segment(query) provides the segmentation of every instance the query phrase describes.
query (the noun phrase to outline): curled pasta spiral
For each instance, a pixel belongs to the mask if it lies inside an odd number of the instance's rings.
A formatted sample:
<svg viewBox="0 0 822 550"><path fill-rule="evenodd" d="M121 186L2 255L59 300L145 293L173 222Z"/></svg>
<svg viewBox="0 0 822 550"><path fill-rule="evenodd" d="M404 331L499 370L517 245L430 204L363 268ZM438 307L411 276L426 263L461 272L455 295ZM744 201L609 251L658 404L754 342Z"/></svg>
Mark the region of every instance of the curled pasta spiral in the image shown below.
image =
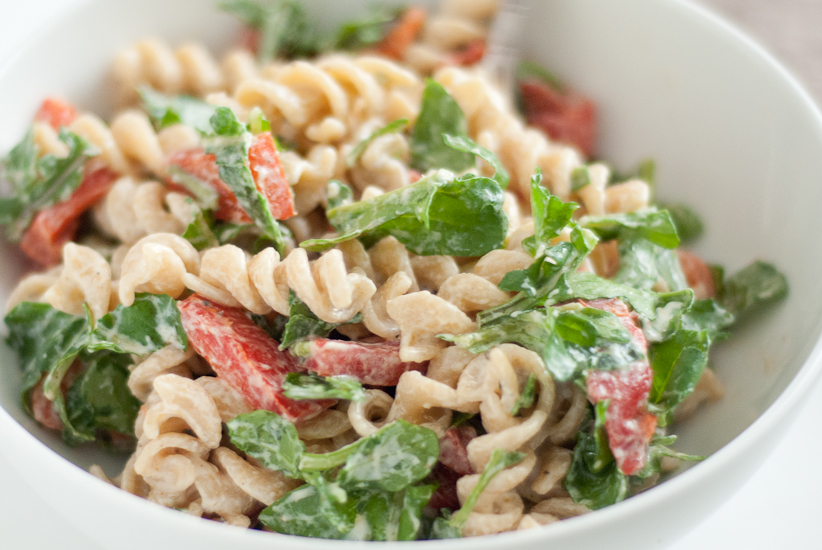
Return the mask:
<svg viewBox="0 0 822 550"><path fill-rule="evenodd" d="M235 51L226 56L221 66L202 45L194 43L184 44L174 50L167 44L157 39L146 39L138 42L123 50L116 56L112 66L112 74L118 96L123 103L132 103L137 99L136 88L146 84L161 92L174 95L184 93L202 96L210 92L232 89L238 81L253 75L257 71L252 53L244 50Z"/></svg>
<svg viewBox="0 0 822 550"><path fill-rule="evenodd" d="M499 2L495 0L447 0L441 4L437 14L427 20L420 40L410 46L404 55L404 61L422 73L430 73L449 62L450 55L477 41L484 41L487 36L491 20L497 11Z"/></svg>
<svg viewBox="0 0 822 550"><path fill-rule="evenodd" d="M164 374L154 379L153 390L138 420L137 432L140 439L137 451L120 478L121 487L164 505L187 509L190 513L215 515L232 524L246 527L250 525L249 515L272 503L300 483L288 479L281 473L262 468L256 461L242 458L230 449L221 446L222 423L248 410L241 397L218 379L204 376L196 381L173 374Z"/></svg>
<svg viewBox="0 0 822 550"><path fill-rule="evenodd" d="M276 132L296 138L304 137L313 142L326 143L338 143L347 136L367 118L377 117L384 121L413 117L417 114L413 99L420 94L422 83L413 73L386 59L365 56L355 58L339 55L332 55L313 62L299 61L269 67L258 77L243 81L236 89L234 97L240 105L247 108L258 106L263 109Z"/></svg>
<svg viewBox="0 0 822 550"><path fill-rule="evenodd" d="M341 252L333 249L312 263L303 249L294 249L281 261L278 253L273 248L266 249L249 260L242 250L231 244L208 250L204 255L199 275L189 274L184 277L185 284L192 290L216 302L233 307L244 307L255 313L266 313L272 310L285 315L289 314L288 291L292 289L314 314L329 323L338 323L348 320L360 311L376 290L375 285L364 275L347 272Z"/></svg>
<svg viewBox="0 0 822 550"><path fill-rule="evenodd" d="M120 302L128 307L133 303L136 292L146 292L154 294L166 294L174 298L179 297L185 290L184 276L188 273L198 273L200 268L200 257L195 248L183 238L169 233L157 233L143 238L133 245L127 253L121 267L121 275L118 285L118 294Z"/></svg>
<svg viewBox="0 0 822 550"><path fill-rule="evenodd" d="M185 195L169 191L163 184L154 181L138 182L127 176L117 180L105 197L94 209L95 223L107 234L127 244L131 244L146 236L157 233L165 233L182 234L193 218L193 213Z"/></svg>
<svg viewBox="0 0 822 550"><path fill-rule="evenodd" d="M58 310L75 315L84 315L84 303L88 306L93 318L98 319L108 313L111 300L112 288L111 269L105 258L91 248L70 242L63 247L63 263L59 277L42 295L43 300Z"/></svg>

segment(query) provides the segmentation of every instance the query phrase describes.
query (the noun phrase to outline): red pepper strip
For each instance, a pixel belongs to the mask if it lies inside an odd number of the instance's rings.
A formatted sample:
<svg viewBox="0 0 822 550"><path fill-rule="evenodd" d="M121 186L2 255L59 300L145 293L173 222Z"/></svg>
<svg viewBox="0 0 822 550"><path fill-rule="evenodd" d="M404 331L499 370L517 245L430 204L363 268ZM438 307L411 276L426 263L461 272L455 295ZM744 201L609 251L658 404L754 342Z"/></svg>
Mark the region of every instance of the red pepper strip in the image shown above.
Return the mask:
<svg viewBox="0 0 822 550"><path fill-rule="evenodd" d="M595 149L597 118L595 105L591 100L573 93L560 93L542 81L526 80L519 83L521 96L525 107L525 115L528 123L541 129L554 140L574 145L587 157L592 157Z"/></svg>
<svg viewBox="0 0 822 550"><path fill-rule="evenodd" d="M283 396L282 383L288 373L302 370L295 358L288 353L279 350L278 342L270 337L238 308L232 308L213 303L196 294L178 303L182 318L182 324L192 346L208 362L219 377L242 395L249 406L256 410L262 409L275 412L287 419L295 422L315 416L333 404L334 400L293 400Z"/></svg>
<svg viewBox="0 0 822 550"><path fill-rule="evenodd" d="M265 196L268 201L270 210L274 218L278 220L285 220L296 215L293 196L290 185L286 179L272 135L266 132L255 136L249 150L249 164L258 191Z"/></svg>
<svg viewBox="0 0 822 550"><path fill-rule="evenodd" d="M646 410L647 402L650 392L653 374L646 356L634 362L627 369L614 371L589 371L587 375L587 391L590 400L594 403L604 400L610 400L606 414L605 426L609 441L609 446L619 468L625 475L632 475L644 466L647 456L647 445L656 429L657 418ZM616 315L631 335L632 340L643 352L647 352L647 343L641 329L636 323L636 316L622 301L613 299L601 299L586 302L580 301L584 306L611 312Z"/></svg>
<svg viewBox="0 0 822 550"><path fill-rule="evenodd" d="M484 39L478 39L469 43L461 50L453 53L449 55L446 65L468 66L476 64L482 60L486 51L486 43Z"/></svg>
<svg viewBox="0 0 822 550"><path fill-rule="evenodd" d="M392 341L376 343L363 343L325 339L319 339L311 341L309 358L304 365L306 369L322 376L348 375L353 377L365 384L377 386L395 386L404 372L414 370L425 372L428 363L401 362L399 355L400 346L398 341Z"/></svg>
<svg viewBox="0 0 822 550"><path fill-rule="evenodd" d="M58 130L62 127L67 126L73 122L77 116L77 111L72 105L61 99L53 97L49 97L44 100L34 117L35 121L48 123L54 130Z"/></svg>
<svg viewBox="0 0 822 550"><path fill-rule="evenodd" d="M28 257L47 268L60 263L63 245L73 239L80 222L80 218L86 210L101 200L107 193L117 178L117 174L106 167L89 170L91 165L87 165L87 172L82 182L68 199L36 214L21 240L20 247Z"/></svg>
<svg viewBox="0 0 822 550"><path fill-rule="evenodd" d="M383 39L377 46L377 51L386 56L400 61L404 56L407 49L416 39L422 30L425 23L426 16L426 12L422 7L414 6L409 8L404 12L399 20L389 31Z"/></svg>

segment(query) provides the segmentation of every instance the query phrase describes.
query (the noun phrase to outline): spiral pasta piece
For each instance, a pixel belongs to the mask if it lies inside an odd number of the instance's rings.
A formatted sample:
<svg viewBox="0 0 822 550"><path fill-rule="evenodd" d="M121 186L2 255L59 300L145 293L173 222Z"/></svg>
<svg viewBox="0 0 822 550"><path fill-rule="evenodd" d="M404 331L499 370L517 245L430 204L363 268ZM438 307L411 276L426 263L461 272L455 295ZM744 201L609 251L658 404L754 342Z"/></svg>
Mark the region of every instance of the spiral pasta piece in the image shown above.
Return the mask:
<svg viewBox="0 0 822 550"><path fill-rule="evenodd" d="M126 244L131 244L148 235L159 233L167 233L182 234L193 218L193 212L184 195L170 191L163 185L155 181L139 182L128 176L118 179L104 199L94 210L95 221L104 232Z"/></svg>
<svg viewBox="0 0 822 550"><path fill-rule="evenodd" d="M157 233L140 239L127 253L121 268L122 273L118 286L119 299L123 305L130 306L134 301L135 292L145 292L156 294L166 294L174 298L179 297L185 290L184 276L188 273L198 273L200 268L200 258L195 248L187 241L179 236L167 233Z"/></svg>
<svg viewBox="0 0 822 550"><path fill-rule="evenodd" d="M132 369L128 382L129 388L134 396L145 403L152 390L154 380L159 376L166 374L174 374L182 377L191 378L191 371L185 363L194 356L194 349L182 350L172 345L168 345L150 355Z"/></svg>
<svg viewBox="0 0 822 550"><path fill-rule="evenodd" d="M348 320L361 310L376 291L375 285L364 275L347 272L341 251L331 250L313 263L309 262L307 253L302 249L294 249L281 261L277 252L270 247L248 261L241 250L230 245L208 250L203 257L203 265L198 276L191 274L184 276L185 285L215 302L234 307L244 306L254 312L265 313L272 309L281 314L289 314L288 289L292 290L317 316L329 323L339 323Z"/></svg>
<svg viewBox="0 0 822 550"><path fill-rule="evenodd" d="M63 247L63 266L59 277L43 295L43 300L58 310L75 315L85 315L84 304L88 306L93 318L98 319L108 313L112 290L111 269L107 261L96 250L70 242Z"/></svg>
<svg viewBox="0 0 822 550"><path fill-rule="evenodd" d="M158 39L146 39L135 43L119 53L115 58L112 67L112 74L118 96L121 102L127 104L137 100L136 89L142 85L148 85L158 91L173 95L183 93L199 96L215 91L229 89L239 80L247 77L256 72L252 54L246 51L234 51L223 60L222 67L201 44L186 43L174 50L166 43Z"/></svg>

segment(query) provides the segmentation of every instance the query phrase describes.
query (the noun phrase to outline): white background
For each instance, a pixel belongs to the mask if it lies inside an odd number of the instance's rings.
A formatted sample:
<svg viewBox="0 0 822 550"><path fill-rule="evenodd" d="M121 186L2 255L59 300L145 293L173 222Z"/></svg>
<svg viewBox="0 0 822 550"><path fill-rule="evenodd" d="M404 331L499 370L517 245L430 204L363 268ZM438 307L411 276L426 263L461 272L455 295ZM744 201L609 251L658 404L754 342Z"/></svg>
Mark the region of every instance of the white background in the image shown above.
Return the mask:
<svg viewBox="0 0 822 550"><path fill-rule="evenodd" d="M706 549L822 548L822 505L819 500L822 489L822 427L822 383L811 394L809 403L783 441L758 473L728 503L670 549L675 550ZM767 45L796 69L819 98L822 87L822 0L709 0L733 18L744 23L752 33L765 39ZM77 532L28 489L0 456L0 550L25 550L39 548L54 548L64 550L104 550L100 546ZM51 13L69 4L73 0L0 0L0 64ZM107 550L118 548L117 541L112 541Z"/></svg>

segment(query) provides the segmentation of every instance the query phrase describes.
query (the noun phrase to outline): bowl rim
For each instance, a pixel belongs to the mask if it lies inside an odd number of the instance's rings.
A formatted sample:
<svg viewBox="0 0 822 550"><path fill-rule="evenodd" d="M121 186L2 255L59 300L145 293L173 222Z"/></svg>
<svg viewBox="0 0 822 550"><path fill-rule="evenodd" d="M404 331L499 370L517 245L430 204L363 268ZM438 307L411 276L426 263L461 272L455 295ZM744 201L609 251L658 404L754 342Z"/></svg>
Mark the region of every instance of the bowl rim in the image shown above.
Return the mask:
<svg viewBox="0 0 822 550"><path fill-rule="evenodd" d="M739 434L701 462L649 489L614 505L597 510L595 514L587 514L553 523L550 529L530 529L477 537L431 541L414 541L432 547L455 548L455 544L480 550L494 550L501 544L548 542L584 533L599 525L618 524L623 519L664 504L690 485L705 481L718 471L730 467L757 446L760 437L786 422L793 422L789 415L803 406L806 398L822 375L822 331L794 377L766 410ZM0 433L14 433L30 448L46 451L40 458L59 471L61 477L70 476L75 484L90 481L88 491L120 500L117 506L135 506L134 511L161 522L185 522L207 535L230 536L240 543L244 537L262 537L269 542L286 541L290 547L308 549L332 544L340 548L363 544L357 541L333 540L285 535L277 533L238 529L171 510L126 492L99 479L54 451L17 421L4 407L0 404ZM804 85L771 51L716 11L693 0L663 0L682 16L700 20L705 28L736 43L745 56L764 64L796 98L818 134L822 137L822 112ZM69 0L43 20L32 33L17 43L0 63L0 78L36 44L46 37L61 24L62 16L74 13L103 0ZM772 449L768 449L756 465L757 470ZM384 542L382 547L392 547L404 543ZM722 500L727 500L737 488ZM56 513L64 513L52 507ZM4 325L0 330L5 335Z"/></svg>

